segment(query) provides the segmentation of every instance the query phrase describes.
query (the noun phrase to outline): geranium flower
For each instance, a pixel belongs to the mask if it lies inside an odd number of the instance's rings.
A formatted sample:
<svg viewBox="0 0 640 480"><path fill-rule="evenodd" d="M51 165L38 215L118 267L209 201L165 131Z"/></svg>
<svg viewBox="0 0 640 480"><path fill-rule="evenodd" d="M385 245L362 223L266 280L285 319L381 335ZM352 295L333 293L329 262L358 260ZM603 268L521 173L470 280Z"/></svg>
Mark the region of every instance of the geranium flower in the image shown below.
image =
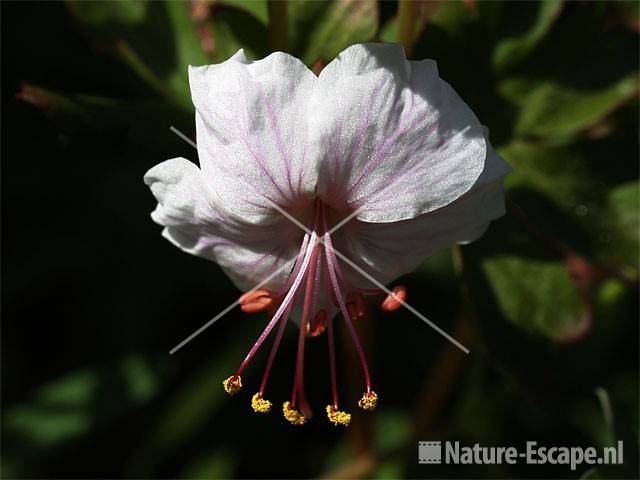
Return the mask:
<svg viewBox="0 0 640 480"><path fill-rule="evenodd" d="M242 374L273 329L278 328L261 384L251 403L255 411L268 412L272 405L265 397L267 382L288 318L300 319L295 379L291 398L282 406L285 417L294 424L303 424L312 414L304 389L304 351L306 338L327 332L333 399L326 409L330 422L348 425L351 416L340 409L333 338L333 316L339 312L354 341L363 369L364 394L358 405L373 410L377 401L367 363L352 321L366 316L363 295L381 292L357 271L337 259L345 257L385 285L416 267L426 258L448 246L477 239L492 221L504 214L502 178L510 169L491 147L486 130L449 84L440 78L434 60L407 61L401 46L390 44L367 44L350 46L316 76L300 60L279 51L260 61L248 62L242 50L222 64L189 68L190 82L195 111L200 168L184 158L174 158L152 168L144 177L159 203L151 218L164 227L163 235L182 250L217 262L240 289L251 290L239 300L244 312L268 311L272 317L234 375L223 382L226 391L233 394L242 387ZM389 312L402 305L407 290L398 285L380 306ZM259 281L281 269L263 289L252 289ZM331 228L350 215L354 217L332 233ZM308 228L304 232L284 212Z"/></svg>

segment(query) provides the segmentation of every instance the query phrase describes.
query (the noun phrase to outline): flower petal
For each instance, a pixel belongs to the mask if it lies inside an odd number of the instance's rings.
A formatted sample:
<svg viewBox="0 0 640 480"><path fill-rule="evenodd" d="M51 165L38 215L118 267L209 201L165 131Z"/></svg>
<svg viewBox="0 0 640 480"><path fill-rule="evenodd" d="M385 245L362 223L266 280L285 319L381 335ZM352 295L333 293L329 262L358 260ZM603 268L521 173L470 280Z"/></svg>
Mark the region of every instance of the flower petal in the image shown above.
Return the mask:
<svg viewBox="0 0 640 480"><path fill-rule="evenodd" d="M400 276L415 270L423 260L456 243L469 243L483 235L491 221L501 217L505 211L502 178L512 170L507 163L494 151L487 138L488 153L483 172L469 191L447 206L411 219L393 223L371 223L358 221L345 225L341 242L350 258L357 259L359 264L383 283L388 283Z"/></svg>
<svg viewBox="0 0 640 480"><path fill-rule="evenodd" d="M277 52L260 61L248 62L242 50L222 64L189 68L192 97L196 110L196 123L199 158L203 173L212 187L232 211L248 220L263 222L274 212L270 201L290 210L304 209L313 195L317 174L314 160L307 152L307 110L308 100L317 82L317 78L301 61L285 53Z"/></svg>
<svg viewBox="0 0 640 480"><path fill-rule="evenodd" d="M174 158L155 166L146 173L144 179L159 203L151 215L153 220L164 227L163 236L187 253L207 258L218 263L241 290L248 290L296 256L302 234L298 228L279 214L268 223L256 224L243 221L226 210L226 206L211 188L199 168L191 162L183 158ZM289 269L284 269L266 287L276 289L286 281Z"/></svg>
<svg viewBox="0 0 640 480"><path fill-rule="evenodd" d="M321 159L317 190L324 201L339 208L346 202L352 208L361 208L358 219L369 222L391 222L409 219L442 208L465 194L474 184L482 172L486 155L486 145L481 126L474 114L450 86L440 78L434 61L407 62L401 46L390 44L363 44L349 47L322 71L310 105L310 133L316 156Z"/></svg>

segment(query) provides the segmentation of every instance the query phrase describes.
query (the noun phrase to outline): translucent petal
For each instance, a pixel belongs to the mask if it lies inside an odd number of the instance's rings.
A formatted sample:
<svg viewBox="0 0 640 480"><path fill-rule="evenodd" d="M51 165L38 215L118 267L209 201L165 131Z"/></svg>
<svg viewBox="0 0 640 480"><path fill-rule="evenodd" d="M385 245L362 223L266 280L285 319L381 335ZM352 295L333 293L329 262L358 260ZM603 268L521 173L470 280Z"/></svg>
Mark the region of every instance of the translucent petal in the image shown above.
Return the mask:
<svg viewBox="0 0 640 480"><path fill-rule="evenodd" d="M159 203L151 216L154 221L165 227L162 235L185 252L210 259L218 263L241 290L248 290L296 256L303 234L298 227L280 215L271 217L269 223L255 224L236 216L212 189L197 166L184 158L174 158L149 169L144 178ZM275 289L279 288L287 278L290 269L286 268L265 286Z"/></svg>
<svg viewBox="0 0 640 480"><path fill-rule="evenodd" d="M388 44L364 44L349 47L322 71L310 105L310 134L316 157L321 158L317 192L328 204L339 207L346 203L352 208L362 208L357 218L369 222L392 222L409 219L441 208L456 200L470 190L483 170L487 149L481 125L473 113L450 86L439 77L435 61L408 62L400 45Z"/></svg>

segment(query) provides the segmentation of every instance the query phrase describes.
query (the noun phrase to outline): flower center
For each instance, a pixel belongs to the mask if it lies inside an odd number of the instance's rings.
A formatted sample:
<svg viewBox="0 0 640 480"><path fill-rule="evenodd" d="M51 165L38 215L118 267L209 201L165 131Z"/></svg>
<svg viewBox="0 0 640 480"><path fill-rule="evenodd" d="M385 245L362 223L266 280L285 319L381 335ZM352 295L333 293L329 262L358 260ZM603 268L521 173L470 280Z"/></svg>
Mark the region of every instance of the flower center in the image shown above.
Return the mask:
<svg viewBox="0 0 640 480"><path fill-rule="evenodd" d="M346 325L355 346L362 370L365 387L363 396L358 403L365 410L374 410L377 402L364 350L352 321L366 317L365 294L378 294L383 292L377 289L363 289L352 285L343 273L337 260L327 222L327 206L318 198L314 202L314 214L309 226L309 233L305 234L294 266L286 282L279 291L255 290L241 296L239 302L244 313L267 311L271 314L271 319L235 373L224 382L225 390L232 395L242 387L241 376L273 329L277 327L275 339L269 355L259 390L252 398L252 407L256 412L265 413L270 411L272 404L264 396L268 380L287 322L294 306L300 306L301 311L294 381L290 400L284 403L283 412L286 419L296 425L302 425L314 415L305 395L304 378L304 361L306 339L327 332L332 402L326 408L328 419L336 425L348 425L352 415L341 411L337 382L335 347L332 314L327 312L331 305L338 310ZM401 304L389 296L380 304L384 311L395 311ZM406 289L397 286L393 293L403 301L406 296Z"/></svg>

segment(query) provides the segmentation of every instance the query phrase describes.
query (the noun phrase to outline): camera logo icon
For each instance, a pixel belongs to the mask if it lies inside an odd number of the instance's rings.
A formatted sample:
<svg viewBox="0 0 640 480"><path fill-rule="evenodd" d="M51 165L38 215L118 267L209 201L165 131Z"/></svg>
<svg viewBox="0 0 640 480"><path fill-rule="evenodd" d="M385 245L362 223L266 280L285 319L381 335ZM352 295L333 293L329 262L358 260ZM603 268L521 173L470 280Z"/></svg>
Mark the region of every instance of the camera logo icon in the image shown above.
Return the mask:
<svg viewBox="0 0 640 480"><path fill-rule="evenodd" d="M418 444L418 456L419 464L440 464L442 455L441 446L441 441L420 441Z"/></svg>

